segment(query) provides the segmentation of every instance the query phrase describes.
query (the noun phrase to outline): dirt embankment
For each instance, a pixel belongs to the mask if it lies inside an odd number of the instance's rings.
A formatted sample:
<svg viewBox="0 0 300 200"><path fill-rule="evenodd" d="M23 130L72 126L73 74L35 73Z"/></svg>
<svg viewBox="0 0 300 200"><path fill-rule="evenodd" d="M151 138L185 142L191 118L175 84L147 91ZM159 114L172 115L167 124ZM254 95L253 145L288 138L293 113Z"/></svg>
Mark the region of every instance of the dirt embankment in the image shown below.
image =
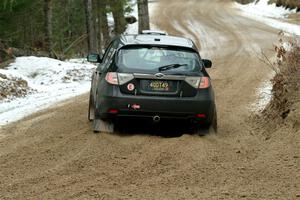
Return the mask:
<svg viewBox="0 0 300 200"><path fill-rule="evenodd" d="M242 4L246 4L254 2L256 0L234 0L237 2Z"/></svg>
<svg viewBox="0 0 300 200"><path fill-rule="evenodd" d="M300 49L299 42L296 46L295 40L290 38L283 38L275 48L277 56L277 62L271 66L276 73L272 80L273 85L272 94L273 96L270 102L260 115L254 115L251 120L254 127L253 130L256 134L256 135L265 140L266 150L264 153L268 155L268 157L273 159L273 161L268 163L278 167L282 167L282 169L289 170L293 169L291 174L278 180L278 182L289 180L288 188L297 190L296 196L293 198L289 198L288 195L284 198L282 196L275 199L289 199L296 200L300 199L300 174L300 92ZM295 46L286 45L289 43ZM289 178L290 175L295 177ZM276 173L280 174L280 170Z"/></svg>
<svg viewBox="0 0 300 200"><path fill-rule="evenodd" d="M294 129L295 132L300 129L300 63L300 50L299 41L293 38L282 35L278 43L275 47L277 62L270 67L274 70L275 74L272 80L273 85L272 94L272 100L264 110L262 114L265 124L274 130L274 126L276 129L284 127L286 129Z"/></svg>
<svg viewBox="0 0 300 200"><path fill-rule="evenodd" d="M297 8L297 11L300 11L300 1L298 0L273 0L276 4L278 6L283 6L288 8L293 9Z"/></svg>

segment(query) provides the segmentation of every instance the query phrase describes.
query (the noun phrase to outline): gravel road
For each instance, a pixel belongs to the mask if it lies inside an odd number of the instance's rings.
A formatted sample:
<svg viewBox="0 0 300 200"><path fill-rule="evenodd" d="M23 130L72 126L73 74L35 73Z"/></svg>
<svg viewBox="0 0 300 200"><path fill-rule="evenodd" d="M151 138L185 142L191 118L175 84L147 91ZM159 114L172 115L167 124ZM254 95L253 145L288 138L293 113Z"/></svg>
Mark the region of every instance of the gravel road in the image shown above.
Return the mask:
<svg viewBox="0 0 300 200"><path fill-rule="evenodd" d="M268 55L272 55L272 45L277 39L277 31L257 22L243 17L232 5L232 1L220 0L159 0L154 13L151 17L152 22L161 29L165 30L174 35L184 35L195 40L201 51L202 57L213 59L214 67L210 71L216 92L219 122L219 133L201 137L187 133L184 126L173 123L154 127L150 124L132 122L124 123L125 130L111 134L93 134L87 118L88 94L74 98L0 129L0 199L171 199L263 199L277 199L292 200L300 198L300 134L288 132L266 139L259 131L265 127L260 127L249 117L253 114L249 106L257 100L256 89L269 75L271 70L258 60L262 48Z"/></svg>

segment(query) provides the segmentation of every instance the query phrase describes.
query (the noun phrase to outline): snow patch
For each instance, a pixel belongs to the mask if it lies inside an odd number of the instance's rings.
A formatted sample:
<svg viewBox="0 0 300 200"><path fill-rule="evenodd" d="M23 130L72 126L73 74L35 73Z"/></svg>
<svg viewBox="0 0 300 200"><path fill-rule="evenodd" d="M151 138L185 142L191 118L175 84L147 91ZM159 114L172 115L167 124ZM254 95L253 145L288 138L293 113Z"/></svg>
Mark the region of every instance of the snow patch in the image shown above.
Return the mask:
<svg viewBox="0 0 300 200"><path fill-rule="evenodd" d="M243 5L238 3L236 3L236 6L245 12L249 13L249 14L257 16L261 16L275 18L283 18L288 17L289 14L296 13L296 9L292 10L287 9L283 7L277 7L275 3L271 4L268 3L269 0L260 0L259 2L255 1L255 2Z"/></svg>
<svg viewBox="0 0 300 200"><path fill-rule="evenodd" d="M294 47L292 43L288 42L284 42L283 41L282 46L285 50L285 51L289 52L293 50Z"/></svg>
<svg viewBox="0 0 300 200"><path fill-rule="evenodd" d="M257 94L258 98L257 101L250 106L250 109L255 112L260 112L264 110L264 109L268 104L271 101L272 97L272 90L273 86L271 81L269 80L264 82L263 82L259 88L257 90Z"/></svg>
<svg viewBox="0 0 300 200"><path fill-rule="evenodd" d="M296 24L293 24L283 21L290 14L296 13L296 10L290 10L283 7L278 7L277 8L275 4L267 4L268 0L260 0L260 1L256 3L252 3L244 5L237 3L234 4L237 8L243 11L244 16L255 20L266 24L272 27L283 31L292 34L300 36L300 26Z"/></svg>
<svg viewBox="0 0 300 200"><path fill-rule="evenodd" d="M43 57L36 57L32 56L30 57L20 57L6 69L0 71L0 74L17 79L26 81L29 91L20 98L18 96L7 98L0 100L0 125L4 125L11 122L16 121L32 113L50 106L59 101L82 94L88 91L90 87L91 75L95 65L89 63L83 59L70 60L65 62L54 59ZM1 85L7 89L9 86L6 87L3 82L0 82ZM18 85L16 85L14 90L18 90Z"/></svg>

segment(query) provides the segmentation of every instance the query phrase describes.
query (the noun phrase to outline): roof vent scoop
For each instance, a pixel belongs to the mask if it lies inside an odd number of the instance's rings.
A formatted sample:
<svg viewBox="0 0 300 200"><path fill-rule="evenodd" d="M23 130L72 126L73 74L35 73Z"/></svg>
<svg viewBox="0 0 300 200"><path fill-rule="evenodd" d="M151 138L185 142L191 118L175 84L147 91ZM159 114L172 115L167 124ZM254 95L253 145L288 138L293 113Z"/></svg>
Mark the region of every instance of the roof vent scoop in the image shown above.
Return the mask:
<svg viewBox="0 0 300 200"><path fill-rule="evenodd" d="M155 35L169 35L164 31L150 30L144 30L143 29L142 34Z"/></svg>

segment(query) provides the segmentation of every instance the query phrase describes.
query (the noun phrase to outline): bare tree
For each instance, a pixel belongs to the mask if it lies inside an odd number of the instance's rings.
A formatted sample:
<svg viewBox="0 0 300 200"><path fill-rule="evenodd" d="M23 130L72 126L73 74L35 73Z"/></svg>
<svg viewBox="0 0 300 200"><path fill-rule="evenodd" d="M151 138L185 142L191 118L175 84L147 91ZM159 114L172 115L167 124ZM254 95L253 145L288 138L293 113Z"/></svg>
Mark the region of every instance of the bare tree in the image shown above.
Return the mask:
<svg viewBox="0 0 300 200"><path fill-rule="evenodd" d="M93 7L92 0L84 0L85 2L85 6L86 24L87 33L88 45L88 51L89 53L98 51L97 50L97 38L95 33L94 20L95 22L93 15Z"/></svg>
<svg viewBox="0 0 300 200"><path fill-rule="evenodd" d="M51 58L53 56L52 52L53 48L52 39L53 30L52 25L53 9L52 4L52 0L45 0L44 4L45 26L44 25L45 31L45 48L48 53Z"/></svg>
<svg viewBox="0 0 300 200"><path fill-rule="evenodd" d="M150 28L149 16L148 5L148 0L138 0L138 20L139 26L138 30L140 34L143 30L149 30Z"/></svg>

